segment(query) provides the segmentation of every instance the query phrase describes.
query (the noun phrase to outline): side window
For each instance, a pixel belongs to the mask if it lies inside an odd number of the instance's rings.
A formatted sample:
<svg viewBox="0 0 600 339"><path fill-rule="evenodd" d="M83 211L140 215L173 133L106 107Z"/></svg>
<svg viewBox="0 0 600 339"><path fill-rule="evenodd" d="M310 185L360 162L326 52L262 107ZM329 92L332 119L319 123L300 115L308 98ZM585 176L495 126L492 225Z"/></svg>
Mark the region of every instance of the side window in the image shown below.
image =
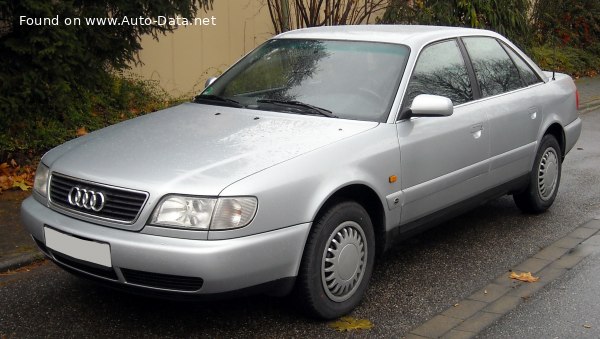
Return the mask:
<svg viewBox="0 0 600 339"><path fill-rule="evenodd" d="M403 107L409 107L416 96L422 94L428 94L444 96L450 98L455 106L464 103L473 99L471 86L467 70L456 40L449 40L428 46L421 52L408 85L403 103Z"/></svg>
<svg viewBox="0 0 600 339"><path fill-rule="evenodd" d="M491 96L514 90L523 87L518 70L506 52L495 39L486 37L466 37L463 41L471 59L477 80L481 89L483 97Z"/></svg>
<svg viewBox="0 0 600 339"><path fill-rule="evenodd" d="M536 74L526 62L516 53L509 47L507 45L503 44L505 50L506 50L510 57L514 62L520 74L521 79L525 86L529 86L541 82L540 78Z"/></svg>

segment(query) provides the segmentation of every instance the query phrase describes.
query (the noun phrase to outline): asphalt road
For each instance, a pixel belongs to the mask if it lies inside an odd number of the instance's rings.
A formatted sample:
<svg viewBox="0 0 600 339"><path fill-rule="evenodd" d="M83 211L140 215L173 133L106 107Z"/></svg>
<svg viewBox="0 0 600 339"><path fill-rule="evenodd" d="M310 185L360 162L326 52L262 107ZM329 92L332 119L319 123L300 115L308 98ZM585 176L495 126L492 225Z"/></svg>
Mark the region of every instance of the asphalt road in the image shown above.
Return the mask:
<svg viewBox="0 0 600 339"><path fill-rule="evenodd" d="M366 299L352 316L373 321L374 327L370 330L350 333L357 336L399 337L421 323L479 289L498 276L600 212L600 109L583 115L584 133L575 148L566 158L560 191L553 207L543 215L531 216L520 213L509 196L485 204L473 211L410 240L392 250L377 264ZM103 288L76 278L48 262L26 271L0 278L0 337L95 337L102 336L137 337L141 336L190 337L322 337L348 336L334 331L324 322L307 319L296 310L289 299L260 296L216 302L189 303L173 302L137 297Z"/></svg>

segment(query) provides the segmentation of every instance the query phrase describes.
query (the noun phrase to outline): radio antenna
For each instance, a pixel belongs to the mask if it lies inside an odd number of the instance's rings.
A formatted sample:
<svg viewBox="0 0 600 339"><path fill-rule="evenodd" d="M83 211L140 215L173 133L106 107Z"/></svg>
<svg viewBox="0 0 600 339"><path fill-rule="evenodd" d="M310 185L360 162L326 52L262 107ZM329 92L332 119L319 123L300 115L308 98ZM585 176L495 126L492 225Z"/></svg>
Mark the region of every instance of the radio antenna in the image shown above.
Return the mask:
<svg viewBox="0 0 600 339"><path fill-rule="evenodd" d="M556 73L557 62L556 49L556 41L557 37L555 36L552 37L553 47L553 62L552 79L553 81L557 79L555 77Z"/></svg>

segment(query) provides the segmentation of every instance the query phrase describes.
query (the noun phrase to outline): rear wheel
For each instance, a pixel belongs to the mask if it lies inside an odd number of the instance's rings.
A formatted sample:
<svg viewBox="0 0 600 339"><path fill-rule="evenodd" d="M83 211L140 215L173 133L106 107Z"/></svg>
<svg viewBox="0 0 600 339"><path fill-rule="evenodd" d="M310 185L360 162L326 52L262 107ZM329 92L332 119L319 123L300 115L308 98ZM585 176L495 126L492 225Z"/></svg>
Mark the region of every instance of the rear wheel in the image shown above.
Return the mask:
<svg viewBox="0 0 600 339"><path fill-rule="evenodd" d="M375 246L374 233L370 217L364 208L358 203L351 201L345 201L337 204L327 210L315 223L307 241L300 269L296 294L308 313L319 318L330 319L337 318L352 311L360 302L368 286L374 263Z"/></svg>
<svg viewBox="0 0 600 339"><path fill-rule="evenodd" d="M562 160L560 147L556 139L553 135L545 135L542 139L530 177L530 181L527 190L513 196L516 204L522 211L529 213L540 213L545 211L552 205L557 193L560 181Z"/></svg>

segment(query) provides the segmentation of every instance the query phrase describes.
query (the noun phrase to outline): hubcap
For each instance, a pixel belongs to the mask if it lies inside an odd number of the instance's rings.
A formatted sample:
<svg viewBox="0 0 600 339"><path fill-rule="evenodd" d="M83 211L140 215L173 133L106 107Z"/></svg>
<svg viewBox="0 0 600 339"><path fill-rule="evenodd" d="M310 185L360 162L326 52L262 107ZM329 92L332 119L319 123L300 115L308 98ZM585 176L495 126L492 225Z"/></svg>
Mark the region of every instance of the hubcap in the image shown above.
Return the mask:
<svg viewBox="0 0 600 339"><path fill-rule="evenodd" d="M557 152L551 147L546 149L546 150L541 158L538 170L538 191L539 195L542 200L548 200L553 194L556 189L559 171L559 166Z"/></svg>
<svg viewBox="0 0 600 339"><path fill-rule="evenodd" d="M352 221L346 221L337 227L327 241L322 260L321 271L322 284L325 292L332 301L338 302L342 302L350 298L356 291L363 277L368 253L364 233L360 225Z"/></svg>

